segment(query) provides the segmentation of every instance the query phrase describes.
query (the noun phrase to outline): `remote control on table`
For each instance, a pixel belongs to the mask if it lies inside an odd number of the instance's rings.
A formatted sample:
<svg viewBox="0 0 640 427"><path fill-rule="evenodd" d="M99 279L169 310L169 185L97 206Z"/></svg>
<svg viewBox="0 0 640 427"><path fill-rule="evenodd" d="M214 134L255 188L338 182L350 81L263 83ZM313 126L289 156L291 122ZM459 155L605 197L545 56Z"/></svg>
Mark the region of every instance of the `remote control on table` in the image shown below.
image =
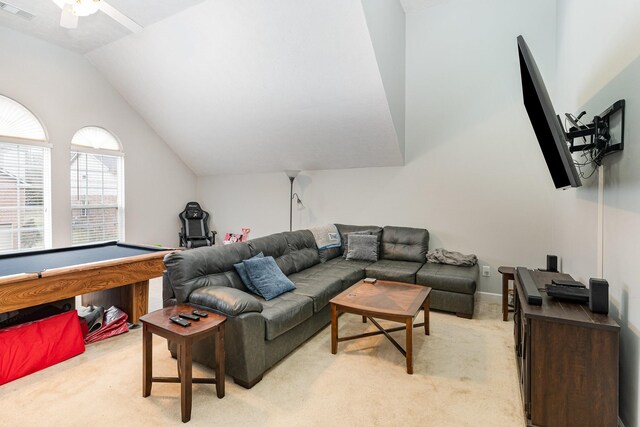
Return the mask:
<svg viewBox="0 0 640 427"><path fill-rule="evenodd" d="M192 324L188 321L181 318L177 316L172 316L174 317L170 317L170 320L175 323L183 327L186 327L191 325Z"/></svg>
<svg viewBox="0 0 640 427"><path fill-rule="evenodd" d="M193 314L200 317L207 317L209 313L201 311L197 310L193 310L192 313Z"/></svg>
<svg viewBox="0 0 640 427"><path fill-rule="evenodd" d="M180 313L179 316L180 317L184 319L188 319L194 321L199 321L200 319L201 318L192 314L184 313Z"/></svg>

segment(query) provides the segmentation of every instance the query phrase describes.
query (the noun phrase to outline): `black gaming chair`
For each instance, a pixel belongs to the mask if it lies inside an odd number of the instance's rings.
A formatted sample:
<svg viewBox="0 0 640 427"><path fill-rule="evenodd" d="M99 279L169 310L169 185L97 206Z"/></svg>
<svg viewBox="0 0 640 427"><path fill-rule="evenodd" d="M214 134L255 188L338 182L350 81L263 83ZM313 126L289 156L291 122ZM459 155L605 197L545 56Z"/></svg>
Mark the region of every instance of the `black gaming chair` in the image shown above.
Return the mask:
<svg viewBox="0 0 640 427"><path fill-rule="evenodd" d="M180 246L187 248L193 248L205 246L210 246L215 244L216 231L210 231L208 227L209 213L201 209L199 203L195 202L189 202L179 216L182 223L182 228L179 234L180 238Z"/></svg>

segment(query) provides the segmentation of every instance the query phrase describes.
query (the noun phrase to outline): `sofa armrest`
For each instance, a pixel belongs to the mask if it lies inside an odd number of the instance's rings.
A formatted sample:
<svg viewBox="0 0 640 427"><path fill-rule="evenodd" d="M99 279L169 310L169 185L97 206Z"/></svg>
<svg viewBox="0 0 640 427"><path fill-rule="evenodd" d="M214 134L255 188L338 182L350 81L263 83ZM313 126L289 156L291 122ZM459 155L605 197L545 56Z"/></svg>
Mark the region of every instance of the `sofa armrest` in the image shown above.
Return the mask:
<svg viewBox="0 0 640 427"><path fill-rule="evenodd" d="M170 279L165 269L162 278L162 291L163 307L166 307L170 305L175 305L175 295L173 289L171 285Z"/></svg>
<svg viewBox="0 0 640 427"><path fill-rule="evenodd" d="M210 286L197 289L190 294L188 302L204 307L208 308L228 316L237 316L243 313L254 312L262 312L263 308L262 304L254 297L247 293L234 288L221 286Z"/></svg>

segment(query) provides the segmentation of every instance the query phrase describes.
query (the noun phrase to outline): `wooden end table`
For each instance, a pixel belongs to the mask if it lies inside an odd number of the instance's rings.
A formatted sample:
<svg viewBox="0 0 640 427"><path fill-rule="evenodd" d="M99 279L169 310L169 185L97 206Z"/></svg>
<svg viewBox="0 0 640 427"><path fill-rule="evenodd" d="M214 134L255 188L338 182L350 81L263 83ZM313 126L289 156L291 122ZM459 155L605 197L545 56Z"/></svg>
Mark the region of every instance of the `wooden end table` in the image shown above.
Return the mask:
<svg viewBox="0 0 640 427"><path fill-rule="evenodd" d="M224 329L226 317L210 312L206 318L202 318L198 321L191 321L191 326L183 327L170 321L170 317L183 313L191 313L194 307L187 305L177 305L158 310L140 317L143 327L143 397L149 396L151 392L152 382L181 383L181 408L182 422L187 422L191 419L192 396L192 383L216 384L217 398L223 398L225 393L224 352ZM178 377L152 377L152 333L177 343L178 349ZM192 378L192 343L205 338L214 334L215 344L215 357L216 363L215 378Z"/></svg>
<svg viewBox="0 0 640 427"><path fill-rule="evenodd" d="M502 275L502 306L503 322L508 320L509 307L508 309L508 296L509 288L508 283L510 280L514 280L515 268L505 266L501 266L498 270Z"/></svg>
<svg viewBox="0 0 640 427"><path fill-rule="evenodd" d="M431 288L423 286L382 280L378 280L373 284L360 281L335 297L330 301L332 314L331 321L331 353L336 355L338 342L340 342L382 334L406 357L406 367L408 375L413 373L412 343L412 328L424 326L425 335L429 335L429 317L430 295ZM338 337L338 314L342 312L361 315L364 323L368 318L379 330L347 337ZM403 323L405 326L384 329L373 317ZM405 329L406 335L406 345L404 349L389 333ZM413 325L413 321L419 312L420 308L424 308L424 322Z"/></svg>

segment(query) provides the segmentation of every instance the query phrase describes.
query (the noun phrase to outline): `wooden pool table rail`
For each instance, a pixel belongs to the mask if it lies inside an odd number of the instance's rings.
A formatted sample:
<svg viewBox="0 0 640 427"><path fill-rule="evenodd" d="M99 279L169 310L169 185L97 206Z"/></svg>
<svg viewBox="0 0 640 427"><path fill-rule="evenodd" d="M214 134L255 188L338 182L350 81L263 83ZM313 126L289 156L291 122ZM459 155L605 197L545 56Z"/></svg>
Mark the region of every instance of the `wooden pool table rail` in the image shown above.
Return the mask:
<svg viewBox="0 0 640 427"><path fill-rule="evenodd" d="M83 295L83 304L98 304L106 308L115 305L127 313L130 322L136 323L139 317L148 311L148 285L149 279L161 276L164 269L163 259L165 255L174 251L168 250L128 257L52 269L37 273L29 273L0 277L0 313L38 305L76 296Z"/></svg>

